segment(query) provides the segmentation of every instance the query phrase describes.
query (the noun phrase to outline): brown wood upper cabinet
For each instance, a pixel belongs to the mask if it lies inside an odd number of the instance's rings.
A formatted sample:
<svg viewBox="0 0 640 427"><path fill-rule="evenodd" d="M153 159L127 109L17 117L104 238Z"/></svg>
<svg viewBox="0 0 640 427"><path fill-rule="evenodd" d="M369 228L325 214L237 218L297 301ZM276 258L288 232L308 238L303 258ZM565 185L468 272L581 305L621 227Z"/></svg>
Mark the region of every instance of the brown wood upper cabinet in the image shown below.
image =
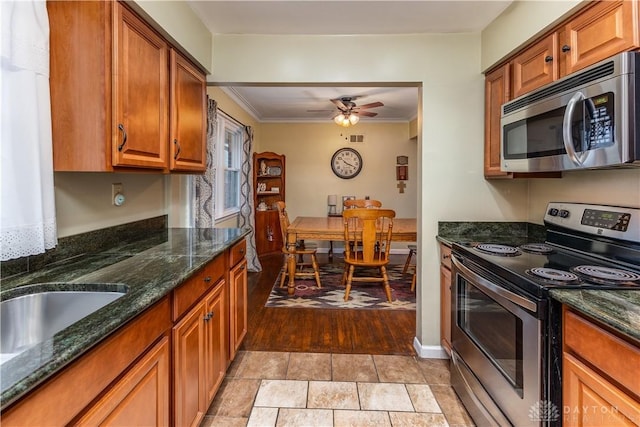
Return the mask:
<svg viewBox="0 0 640 427"><path fill-rule="evenodd" d="M50 77L54 167L54 171L107 171L144 170L162 172L176 171L195 172L204 171L205 105L205 74L170 47L169 43L146 22L121 2L74 1L49 1L47 3L50 26L51 73Z"/></svg>
<svg viewBox="0 0 640 427"><path fill-rule="evenodd" d="M513 99L518 97L567 75L619 53L640 48L638 26L638 1L608 1L594 2L594 5L579 13L559 27L515 56L510 62L513 68Z"/></svg>
<svg viewBox="0 0 640 427"><path fill-rule="evenodd" d="M205 75L175 50L171 49L171 127L170 150L170 169L177 171L204 171L206 167L206 110L205 106L206 98L206 80Z"/></svg>
<svg viewBox="0 0 640 427"><path fill-rule="evenodd" d="M536 41L526 47L509 59L493 68L485 77L485 149L484 166L485 178L552 177L560 177L562 173L508 173L500 170L501 107L504 103L528 93L567 75L619 53L640 48L638 0L621 1L595 1Z"/></svg>

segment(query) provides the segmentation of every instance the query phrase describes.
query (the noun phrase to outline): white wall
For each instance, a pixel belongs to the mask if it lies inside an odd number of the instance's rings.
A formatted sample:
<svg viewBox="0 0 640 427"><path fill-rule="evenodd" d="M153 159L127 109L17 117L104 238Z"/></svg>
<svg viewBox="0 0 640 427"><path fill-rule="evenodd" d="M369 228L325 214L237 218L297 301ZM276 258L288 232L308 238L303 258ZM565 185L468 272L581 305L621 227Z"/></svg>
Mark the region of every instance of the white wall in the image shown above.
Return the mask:
<svg viewBox="0 0 640 427"><path fill-rule="evenodd" d="M483 77L480 71L480 34L459 34L454 35L320 36L250 36L232 35L214 37L214 81L219 82L263 83L287 83L416 82L423 85L418 143L418 168L421 174L418 181L417 206L419 241L418 338L425 351L439 352L439 270L436 237L438 220L527 220L527 182L510 182L489 183L483 179ZM354 45L357 49L335 49L336 43Z"/></svg>
<svg viewBox="0 0 640 427"><path fill-rule="evenodd" d="M164 184L165 176L158 173L99 173L59 172L54 174L56 209L56 218L59 238L116 225L166 214L165 203ZM123 183L123 192L127 198L123 206L117 207L112 204L111 197L112 192L111 183Z"/></svg>

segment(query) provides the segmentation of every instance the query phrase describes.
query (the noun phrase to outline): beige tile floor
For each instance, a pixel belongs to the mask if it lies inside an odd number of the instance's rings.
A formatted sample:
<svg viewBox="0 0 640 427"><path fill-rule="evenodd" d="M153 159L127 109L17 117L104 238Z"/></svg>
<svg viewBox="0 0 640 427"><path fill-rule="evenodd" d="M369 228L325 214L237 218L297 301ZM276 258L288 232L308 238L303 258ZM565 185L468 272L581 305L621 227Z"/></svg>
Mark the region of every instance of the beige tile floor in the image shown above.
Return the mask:
<svg viewBox="0 0 640 427"><path fill-rule="evenodd" d="M239 352L200 427L219 426L300 426L472 426L472 422L450 385L448 360L420 359L411 356L270 352Z"/></svg>

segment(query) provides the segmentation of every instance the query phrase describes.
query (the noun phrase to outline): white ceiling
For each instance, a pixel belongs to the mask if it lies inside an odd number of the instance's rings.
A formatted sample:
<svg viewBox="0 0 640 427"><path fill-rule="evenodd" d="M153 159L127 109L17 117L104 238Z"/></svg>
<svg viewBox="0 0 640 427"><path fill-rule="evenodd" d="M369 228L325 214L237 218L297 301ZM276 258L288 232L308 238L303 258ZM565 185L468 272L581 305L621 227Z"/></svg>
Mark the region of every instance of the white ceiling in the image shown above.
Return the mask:
<svg viewBox="0 0 640 427"><path fill-rule="evenodd" d="M189 4L213 34L402 34L476 32L482 30L513 1L495 0L402 1L332 0L273 1L269 0L249 1L242 0L224 1L212 0L206 1L188 0ZM338 111L329 99L347 96L360 96L355 102L359 105L380 101L385 106L369 110L379 114L374 118L365 117L361 120L384 121L407 121L416 118L418 102L418 89L414 87L341 87L313 86L297 87L275 86L237 86L223 88L259 121L266 122L291 121L329 121ZM314 112L307 110L324 110Z"/></svg>

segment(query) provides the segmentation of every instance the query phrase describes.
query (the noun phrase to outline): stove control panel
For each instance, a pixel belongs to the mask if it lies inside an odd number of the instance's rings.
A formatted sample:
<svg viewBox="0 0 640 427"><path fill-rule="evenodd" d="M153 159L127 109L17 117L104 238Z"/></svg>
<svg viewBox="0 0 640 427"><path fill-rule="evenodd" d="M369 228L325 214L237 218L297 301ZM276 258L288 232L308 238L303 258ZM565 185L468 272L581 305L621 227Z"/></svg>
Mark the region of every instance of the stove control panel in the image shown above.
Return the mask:
<svg viewBox="0 0 640 427"><path fill-rule="evenodd" d="M552 224L585 233L630 241L640 243L640 208L635 208L573 203L550 202L544 218L545 223Z"/></svg>

